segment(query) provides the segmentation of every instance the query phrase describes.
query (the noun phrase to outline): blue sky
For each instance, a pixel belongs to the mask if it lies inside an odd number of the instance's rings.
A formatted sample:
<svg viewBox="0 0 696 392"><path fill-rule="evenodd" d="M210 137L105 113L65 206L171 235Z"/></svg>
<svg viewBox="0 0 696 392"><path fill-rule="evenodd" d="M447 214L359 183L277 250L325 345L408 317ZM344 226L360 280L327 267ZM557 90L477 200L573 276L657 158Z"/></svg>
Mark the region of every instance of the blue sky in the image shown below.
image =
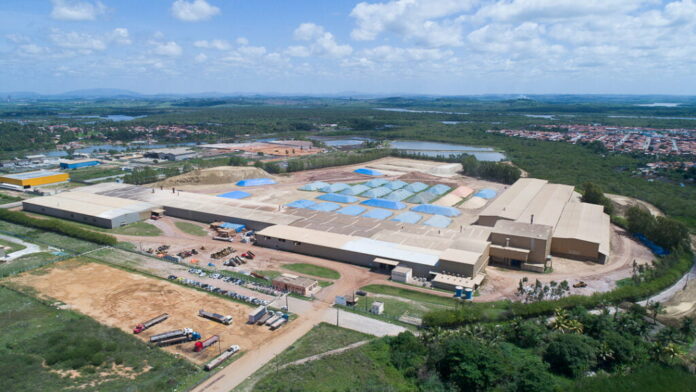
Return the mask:
<svg viewBox="0 0 696 392"><path fill-rule="evenodd" d="M121 88L146 93L244 92L310 93L338 93L343 92L447 94L523 93L641 93L696 94L696 0L388 0L376 1L304 0L2 0L0 10L0 91L31 91L53 93L86 88Z"/></svg>

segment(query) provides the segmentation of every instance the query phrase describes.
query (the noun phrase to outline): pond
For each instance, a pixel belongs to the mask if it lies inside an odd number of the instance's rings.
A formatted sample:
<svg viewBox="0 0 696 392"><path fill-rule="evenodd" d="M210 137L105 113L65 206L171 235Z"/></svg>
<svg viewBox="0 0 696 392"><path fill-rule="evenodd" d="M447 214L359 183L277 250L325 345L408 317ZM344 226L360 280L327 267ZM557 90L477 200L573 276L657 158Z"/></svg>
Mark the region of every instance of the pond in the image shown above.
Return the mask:
<svg viewBox="0 0 696 392"><path fill-rule="evenodd" d="M407 152L418 153L431 157L455 155L464 153L475 156L479 161L491 161L495 162L505 160L506 156L502 153L494 150L493 148L462 145L456 144L435 142L413 141L404 141L398 140L390 142L390 146L395 149L407 151Z"/></svg>

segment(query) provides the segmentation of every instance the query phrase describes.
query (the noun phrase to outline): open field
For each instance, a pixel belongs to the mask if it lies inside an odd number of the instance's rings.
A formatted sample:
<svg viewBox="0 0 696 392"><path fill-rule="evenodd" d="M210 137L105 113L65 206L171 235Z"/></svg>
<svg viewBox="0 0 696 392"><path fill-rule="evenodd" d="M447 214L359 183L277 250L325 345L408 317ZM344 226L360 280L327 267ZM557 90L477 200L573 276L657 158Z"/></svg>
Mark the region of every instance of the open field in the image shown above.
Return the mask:
<svg viewBox="0 0 696 392"><path fill-rule="evenodd" d="M65 172L69 173L71 180L81 182L86 180L104 177L117 175L126 173L118 167L103 165L96 166L88 167L72 170L68 170Z"/></svg>
<svg viewBox="0 0 696 392"><path fill-rule="evenodd" d="M0 246L8 247L9 249L6 250L6 254L12 253L27 248L23 245L15 242L0 239Z"/></svg>
<svg viewBox="0 0 696 392"><path fill-rule="evenodd" d="M12 284L31 287L42 296L54 298L108 326L115 327L129 333L136 324L161 313L169 313L170 319L138 335L144 342L152 335L176 329L191 328L200 333L204 339L217 334L221 339L221 347L237 344L244 350L256 347L274 333L265 328L247 325L246 320L251 307L229 301L171 283L120 270L102 264L65 261L42 271L40 275L28 273L11 279ZM196 363L204 363L217 355L217 348L213 347L200 353L193 353L193 342L181 345L166 347L166 351L181 355ZM200 308L234 317L233 325L227 326L196 316Z"/></svg>
<svg viewBox="0 0 696 392"><path fill-rule="evenodd" d="M199 236L203 237L208 235L208 232L200 225L194 223L181 221L179 222L175 222L175 226L180 230L184 232L192 235Z"/></svg>
<svg viewBox="0 0 696 392"><path fill-rule="evenodd" d="M338 272L332 269L311 264L299 263L293 264L287 264L283 266L283 268L299 273L327 279L338 279L342 276Z"/></svg>
<svg viewBox="0 0 696 392"><path fill-rule="evenodd" d="M329 351L347 346L354 343L372 338L371 336L347 329L338 327L325 323L320 323L299 339L293 344L260 369L244 382L234 389L234 392L247 392L253 390L255 384L266 377L270 377L279 367L291 362Z"/></svg>
<svg viewBox="0 0 696 392"><path fill-rule="evenodd" d="M189 387L206 374L189 362L159 350L152 350L136 338L115 328L110 328L78 313L48 304L26 295L22 294L0 286L0 327L3 332L0 338L0 391L54 391L65 390L98 391L115 391L134 390L155 392Z"/></svg>
<svg viewBox="0 0 696 392"><path fill-rule="evenodd" d="M34 269L43 265L62 259L62 257L50 253L42 252L22 256L9 262L0 263L0 277L8 276Z"/></svg>
<svg viewBox="0 0 696 392"><path fill-rule="evenodd" d="M286 391L290 384L294 390L303 391L348 391L353 390L358 386L369 386L370 391L414 391L418 389L391 365L389 357L389 347L381 339L369 344L315 361L295 366L290 366L267 376L255 385L252 391L263 392L275 392Z"/></svg>

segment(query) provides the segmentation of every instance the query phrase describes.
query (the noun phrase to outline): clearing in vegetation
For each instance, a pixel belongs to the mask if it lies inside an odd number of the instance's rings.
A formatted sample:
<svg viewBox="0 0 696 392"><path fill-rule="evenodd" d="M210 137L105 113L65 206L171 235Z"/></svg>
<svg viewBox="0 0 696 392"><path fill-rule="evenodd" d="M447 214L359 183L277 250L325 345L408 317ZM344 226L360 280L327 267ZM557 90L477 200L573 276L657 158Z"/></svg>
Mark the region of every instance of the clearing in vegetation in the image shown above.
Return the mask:
<svg viewBox="0 0 696 392"><path fill-rule="evenodd" d="M326 323L320 323L280 354L261 368L248 379L234 389L235 392L250 391L254 389L254 384L258 382L265 377L274 377L273 373L281 366L294 361L348 346L348 345L373 338L371 336L355 331L339 327Z"/></svg>
<svg viewBox="0 0 696 392"><path fill-rule="evenodd" d="M160 350L150 349L136 338L115 328L106 327L87 317L72 311L49 306L41 301L0 286L0 312L4 317L0 317L0 327L3 332L0 337L0 391L53 391L64 390L99 391L115 391L132 390L145 391L182 390L199 380L206 374L194 365Z"/></svg>
<svg viewBox="0 0 696 392"><path fill-rule="evenodd" d="M296 263L294 264L288 264L283 266L283 268L299 273L318 277L328 279L339 279L341 275L336 271L332 269L315 265L303 263Z"/></svg>
<svg viewBox="0 0 696 392"><path fill-rule="evenodd" d="M11 253L22 250L26 248L25 246L19 243L5 240L4 239L0 239L0 246L4 246L10 248L5 253L9 255Z"/></svg>
<svg viewBox="0 0 696 392"><path fill-rule="evenodd" d="M391 286L375 284L371 284L363 287L360 289L369 293L386 295L408 299L413 301L445 306L453 307L457 304L454 299L420 292L418 291L412 290Z"/></svg>
<svg viewBox="0 0 696 392"><path fill-rule="evenodd" d="M282 329L276 332L264 328L246 324L248 314L252 307L213 296L206 293L165 281L125 271L97 263L87 263L69 260L35 272L22 274L9 280L18 287L29 286L41 295L58 300L106 325L118 328L129 334L136 324L162 313L169 313L170 319L139 334L139 339L148 340L151 335L182 328L190 328L200 333L203 339L216 335L220 335L221 347L228 347L233 344L239 345L243 351L253 348L267 340L272 334L283 333ZM182 355L192 361L200 364L208 361L218 354L217 349L194 353L193 342L167 347L163 350ZM200 308L233 317L233 324L229 326L198 317Z"/></svg>
<svg viewBox="0 0 696 392"><path fill-rule="evenodd" d="M136 222L131 224L117 228L109 230L104 230L105 232L113 234L127 235L134 236L158 236L162 235L162 231L158 228L150 223L142 222Z"/></svg>
<svg viewBox="0 0 696 392"><path fill-rule="evenodd" d="M208 233L205 229L198 225L189 222L177 221L174 225L181 231L192 235L204 237L208 235Z"/></svg>

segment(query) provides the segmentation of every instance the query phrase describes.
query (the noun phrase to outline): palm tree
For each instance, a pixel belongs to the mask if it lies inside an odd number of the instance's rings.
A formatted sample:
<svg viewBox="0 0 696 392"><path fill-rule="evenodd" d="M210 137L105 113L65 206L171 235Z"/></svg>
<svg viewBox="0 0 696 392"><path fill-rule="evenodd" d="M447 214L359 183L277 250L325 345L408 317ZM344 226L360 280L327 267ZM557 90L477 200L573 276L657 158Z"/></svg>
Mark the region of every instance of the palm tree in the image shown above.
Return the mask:
<svg viewBox="0 0 696 392"><path fill-rule="evenodd" d="M686 317L682 319L682 323L679 329L679 330L684 337L684 340L688 341L694 334L696 330L696 326L694 324L694 320L688 317Z"/></svg>
<svg viewBox="0 0 696 392"><path fill-rule="evenodd" d="M656 318L658 314L664 313L664 308L662 304L658 301L653 301L655 302L648 302L647 307L650 312L651 312L654 325L656 322Z"/></svg>
<svg viewBox="0 0 696 392"><path fill-rule="evenodd" d="M551 328L565 334L570 332L575 333L582 333L584 329L583 324L578 320L570 318L567 311L563 309L557 308L554 313L554 319L551 324Z"/></svg>

